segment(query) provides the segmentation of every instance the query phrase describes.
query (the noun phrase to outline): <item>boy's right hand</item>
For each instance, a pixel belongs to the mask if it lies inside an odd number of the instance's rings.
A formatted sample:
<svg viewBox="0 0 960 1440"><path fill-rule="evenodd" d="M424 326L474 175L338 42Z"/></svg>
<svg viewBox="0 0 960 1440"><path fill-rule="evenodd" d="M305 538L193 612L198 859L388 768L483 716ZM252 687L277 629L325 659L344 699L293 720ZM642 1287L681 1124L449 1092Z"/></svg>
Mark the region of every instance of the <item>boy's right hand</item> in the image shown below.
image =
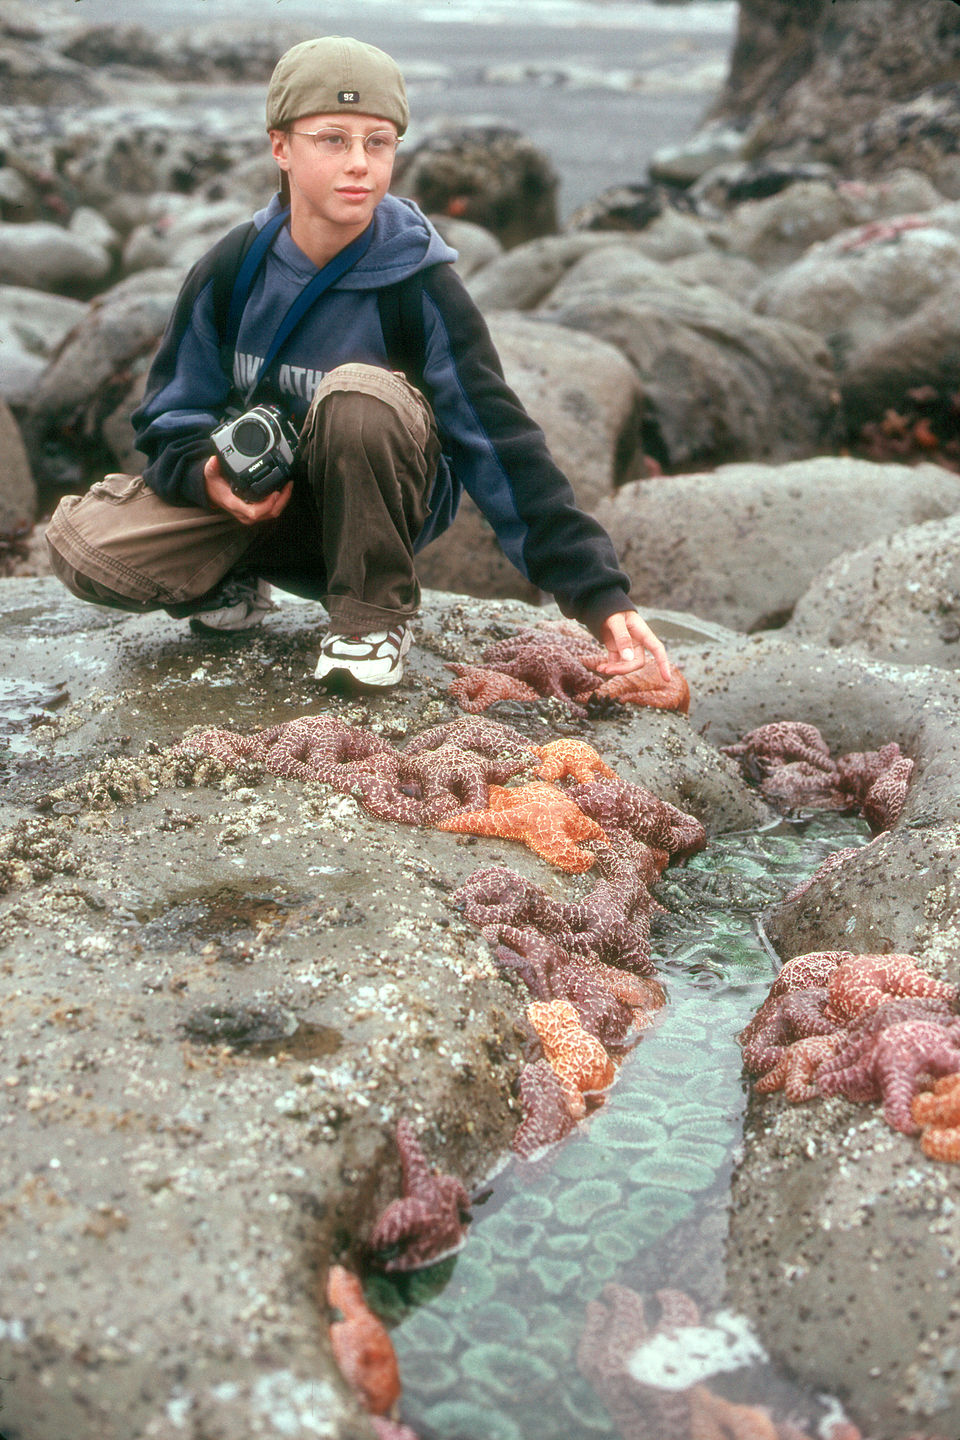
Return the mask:
<svg viewBox="0 0 960 1440"><path fill-rule="evenodd" d="M206 461L203 473L208 503L212 508L224 511L244 525L253 525L277 518L289 502L293 492L293 481L289 479L283 487L249 503L234 493L220 469L218 456L213 455Z"/></svg>

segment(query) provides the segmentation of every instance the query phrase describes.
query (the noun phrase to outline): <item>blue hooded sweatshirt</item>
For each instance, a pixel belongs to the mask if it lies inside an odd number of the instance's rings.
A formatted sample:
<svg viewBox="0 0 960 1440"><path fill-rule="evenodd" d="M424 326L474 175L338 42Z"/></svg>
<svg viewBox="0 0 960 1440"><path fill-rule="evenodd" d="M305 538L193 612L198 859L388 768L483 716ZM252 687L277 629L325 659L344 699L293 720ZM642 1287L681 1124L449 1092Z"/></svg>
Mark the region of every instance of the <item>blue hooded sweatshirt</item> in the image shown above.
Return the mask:
<svg viewBox="0 0 960 1440"><path fill-rule="evenodd" d="M425 348L422 379L434 412L443 456L430 498L430 514L414 548L419 550L451 523L464 488L492 527L505 554L527 580L555 597L561 609L595 631L611 613L634 608L628 598L629 580L619 568L610 538L598 523L578 509L572 488L549 454L543 434L504 380L501 364L484 321L453 268L457 256L413 201L388 194L375 209L369 246L359 260L316 300L284 343L249 403L277 400L301 425L319 379L336 366L355 361L391 368L378 308L378 290L422 271ZM283 224L255 278L240 321L231 376L224 372L214 302L214 280L223 240L200 259L187 276L149 374L144 397L133 417L138 449L149 459L143 477L168 503L207 506L202 467L214 450L209 437L238 393L246 394L290 305L317 272ZM253 219L258 229L279 212L282 203L277 195Z"/></svg>

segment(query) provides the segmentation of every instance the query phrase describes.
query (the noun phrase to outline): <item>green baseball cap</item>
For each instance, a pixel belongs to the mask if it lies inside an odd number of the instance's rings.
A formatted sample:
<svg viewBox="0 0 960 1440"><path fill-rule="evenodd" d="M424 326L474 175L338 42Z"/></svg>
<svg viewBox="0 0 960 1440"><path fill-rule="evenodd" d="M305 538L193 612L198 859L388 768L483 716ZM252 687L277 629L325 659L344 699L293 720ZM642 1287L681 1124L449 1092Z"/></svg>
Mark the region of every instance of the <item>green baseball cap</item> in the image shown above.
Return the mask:
<svg viewBox="0 0 960 1440"><path fill-rule="evenodd" d="M342 112L367 114L392 120L401 136L409 124L409 110L404 79L396 63L388 54L374 46L349 37L328 36L300 42L282 55L273 72L267 92L266 109L266 129L283 129L301 116Z"/></svg>

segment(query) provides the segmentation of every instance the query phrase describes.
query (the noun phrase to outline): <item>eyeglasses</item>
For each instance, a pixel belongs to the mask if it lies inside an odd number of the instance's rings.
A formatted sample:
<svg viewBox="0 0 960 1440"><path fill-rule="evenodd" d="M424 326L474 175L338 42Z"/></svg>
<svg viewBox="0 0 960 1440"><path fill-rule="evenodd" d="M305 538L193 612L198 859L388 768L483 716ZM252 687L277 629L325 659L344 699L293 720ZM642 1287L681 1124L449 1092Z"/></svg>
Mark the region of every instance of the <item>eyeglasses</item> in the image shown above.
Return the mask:
<svg viewBox="0 0 960 1440"><path fill-rule="evenodd" d="M289 133L312 139L317 153L330 158L342 158L349 153L355 140L360 141L368 158L376 160L387 161L393 157L402 138L389 131L375 131L365 135L352 133L335 127L326 127L315 132L293 131Z"/></svg>

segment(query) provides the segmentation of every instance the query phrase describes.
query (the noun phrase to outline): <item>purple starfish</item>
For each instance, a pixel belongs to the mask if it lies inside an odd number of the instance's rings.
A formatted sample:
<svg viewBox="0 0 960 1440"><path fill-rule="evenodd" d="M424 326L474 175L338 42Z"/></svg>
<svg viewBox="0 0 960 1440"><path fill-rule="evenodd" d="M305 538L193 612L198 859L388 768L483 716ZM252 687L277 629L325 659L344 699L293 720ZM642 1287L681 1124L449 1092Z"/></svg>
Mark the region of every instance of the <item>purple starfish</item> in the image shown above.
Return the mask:
<svg viewBox="0 0 960 1440"><path fill-rule="evenodd" d="M521 1068L518 1084L519 1094L523 1110L523 1119L511 1142L512 1148L521 1158L528 1159L543 1147L559 1141L574 1128L575 1122L562 1086L552 1066L543 1058Z"/></svg>
<svg viewBox="0 0 960 1440"><path fill-rule="evenodd" d="M396 1137L401 1160L403 1198L390 1202L377 1222L370 1237L370 1249L381 1257L385 1271L406 1271L431 1265L461 1247L469 1221L470 1197L461 1182L454 1177L436 1173L428 1163L416 1138L411 1122L402 1116L397 1122Z"/></svg>

